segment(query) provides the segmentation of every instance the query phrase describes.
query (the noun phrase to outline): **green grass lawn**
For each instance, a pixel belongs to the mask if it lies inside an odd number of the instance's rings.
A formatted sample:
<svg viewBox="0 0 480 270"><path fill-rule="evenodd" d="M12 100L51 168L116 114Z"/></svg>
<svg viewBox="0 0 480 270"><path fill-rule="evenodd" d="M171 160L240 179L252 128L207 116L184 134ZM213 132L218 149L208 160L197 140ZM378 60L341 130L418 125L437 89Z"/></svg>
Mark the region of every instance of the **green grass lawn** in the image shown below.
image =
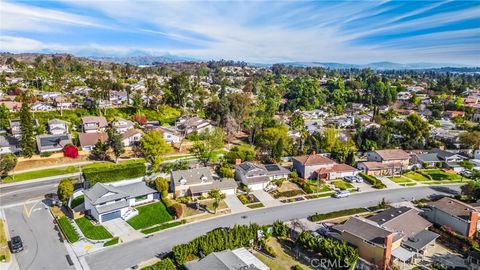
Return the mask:
<svg viewBox="0 0 480 270"><path fill-rule="evenodd" d="M84 202L84 195L80 195L82 196L79 196L73 199L71 203L71 207L72 209L76 207Z"/></svg>
<svg viewBox="0 0 480 270"><path fill-rule="evenodd" d="M331 189L325 184L323 182L319 183L318 182L317 180L307 180L308 184L310 184L311 189L315 192L313 193L318 193L331 191Z"/></svg>
<svg viewBox="0 0 480 270"><path fill-rule="evenodd" d="M155 203L135 208L139 211L139 214L127 221L133 228L137 230L149 227L158 224L168 221L172 220L171 216L162 202L157 202Z"/></svg>
<svg viewBox="0 0 480 270"><path fill-rule="evenodd" d="M414 180L417 181L421 182L430 181L430 179L416 172L411 171L403 175L403 176Z"/></svg>
<svg viewBox="0 0 480 270"><path fill-rule="evenodd" d="M413 181L403 176L396 176L394 177L390 177L389 179L396 183L406 183L411 182Z"/></svg>
<svg viewBox="0 0 480 270"><path fill-rule="evenodd" d="M351 184L347 182L342 180L337 180L339 181L331 181L332 184L337 188L342 190L346 190L348 189L355 188Z"/></svg>
<svg viewBox="0 0 480 270"><path fill-rule="evenodd" d="M263 203L259 202L260 203L256 203L247 205L247 207L253 209L260 208L264 207Z"/></svg>
<svg viewBox="0 0 480 270"><path fill-rule="evenodd" d="M145 234L150 234L159 231L169 228L171 228L182 224L182 222L180 221L174 221L176 222L172 222L163 224L147 229L140 231Z"/></svg>
<svg viewBox="0 0 480 270"><path fill-rule="evenodd" d="M431 176L433 180L439 181L444 180L461 180L462 178L462 176L454 173L450 173L442 171L442 170L435 169L433 170L423 170L422 172Z"/></svg>
<svg viewBox="0 0 480 270"><path fill-rule="evenodd" d="M75 220L76 223L80 228L82 232L85 236L86 237L93 240L99 240L108 239L113 237L103 226L99 225L93 225L91 221L84 217Z"/></svg>
<svg viewBox="0 0 480 270"><path fill-rule="evenodd" d="M71 166L67 166L69 167L55 168L26 172L8 176L1 182L5 183L9 183L29 180L47 177L60 175L73 173L78 172L78 171L77 167Z"/></svg>
<svg viewBox="0 0 480 270"><path fill-rule="evenodd" d="M105 247L114 245L118 244L119 240L119 239L120 238L117 237L113 238L110 240L106 242L105 242L103 246Z"/></svg>
<svg viewBox="0 0 480 270"><path fill-rule="evenodd" d="M79 237L77 233L67 217L65 216L62 217L58 219L58 223L62 231L67 239L70 243L73 243L79 240Z"/></svg>

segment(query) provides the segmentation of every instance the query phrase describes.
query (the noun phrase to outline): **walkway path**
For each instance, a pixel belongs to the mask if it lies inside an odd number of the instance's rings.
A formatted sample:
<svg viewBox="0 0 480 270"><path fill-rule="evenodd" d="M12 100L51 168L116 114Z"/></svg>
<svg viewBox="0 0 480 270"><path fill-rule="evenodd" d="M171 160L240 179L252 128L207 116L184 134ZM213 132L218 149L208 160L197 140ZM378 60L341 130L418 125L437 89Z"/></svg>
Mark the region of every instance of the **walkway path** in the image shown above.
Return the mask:
<svg viewBox="0 0 480 270"><path fill-rule="evenodd" d="M231 210L231 213L237 213L247 211L251 209L242 204L242 202L235 196L237 195L227 195L224 201Z"/></svg>
<svg viewBox="0 0 480 270"><path fill-rule="evenodd" d="M119 218L108 221L102 223L102 224L108 231L112 233L113 236L118 237L123 241L121 242L126 242L130 241L144 237L144 234L141 233L132 228L129 224L122 219Z"/></svg>

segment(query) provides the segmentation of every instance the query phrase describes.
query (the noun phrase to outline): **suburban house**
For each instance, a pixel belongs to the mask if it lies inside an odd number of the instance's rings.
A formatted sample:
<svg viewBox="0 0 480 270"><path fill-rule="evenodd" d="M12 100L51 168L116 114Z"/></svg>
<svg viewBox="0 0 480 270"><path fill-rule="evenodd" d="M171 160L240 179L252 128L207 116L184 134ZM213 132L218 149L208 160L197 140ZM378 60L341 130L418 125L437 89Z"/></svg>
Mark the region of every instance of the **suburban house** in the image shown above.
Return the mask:
<svg viewBox="0 0 480 270"><path fill-rule="evenodd" d="M324 156L319 154L314 153L310 155L298 156L293 158L293 168L298 172L299 176L305 179L324 179L328 180L332 179L341 178L347 176L353 176L358 174L359 170L346 164L339 164L333 160Z"/></svg>
<svg viewBox="0 0 480 270"><path fill-rule="evenodd" d="M425 164L431 167L437 166L439 163L443 167L452 168L454 169L458 167L462 167L457 163L460 161L467 160L468 158L462 155L451 152L446 150L440 149L432 149L429 153L414 155L413 162L421 165Z"/></svg>
<svg viewBox="0 0 480 270"><path fill-rule="evenodd" d="M50 105L43 102L35 102L35 103L30 106L32 107L30 107L32 111L49 111L53 110L53 106Z"/></svg>
<svg viewBox="0 0 480 270"><path fill-rule="evenodd" d="M47 122L49 132L54 135L67 134L68 132L68 123L65 121L57 119L52 119Z"/></svg>
<svg viewBox="0 0 480 270"><path fill-rule="evenodd" d="M273 180L282 178L287 179L290 171L286 169L278 164L269 164L265 165L261 164L256 164L249 162L245 162L235 165L235 179L241 182L246 185L252 190L262 190Z"/></svg>
<svg viewBox="0 0 480 270"><path fill-rule="evenodd" d="M73 103L71 99L67 97L63 96L58 96L54 98L54 104L56 108L63 109L69 109L73 107Z"/></svg>
<svg viewBox="0 0 480 270"><path fill-rule="evenodd" d="M14 120L9 120L10 131L13 136L17 138L20 138L22 133L21 128L21 124L20 119L12 119ZM33 126L36 127L39 125L37 119L33 119L32 122Z"/></svg>
<svg viewBox="0 0 480 270"><path fill-rule="evenodd" d="M450 228L454 231L466 237L471 237L475 235L477 231L477 224L479 220L479 212L475 208L468 204L448 197L445 197L434 202L428 203L424 211L424 216L432 223Z"/></svg>
<svg viewBox="0 0 480 270"><path fill-rule="evenodd" d="M144 134L143 131L142 131L138 129L130 129L121 134L122 142L125 147L132 146L135 142L139 142L141 138L142 138Z"/></svg>
<svg viewBox="0 0 480 270"><path fill-rule="evenodd" d="M363 171L367 174L377 176L387 175L389 176L399 174L404 170L408 168L409 163L410 159L410 155L403 150L399 149L390 149L386 150L381 150L371 151L367 152L367 162L360 162L357 164L357 168Z"/></svg>
<svg viewBox="0 0 480 270"><path fill-rule="evenodd" d="M387 269L392 261L409 262L417 256L421 256L435 241L438 237L438 235L427 230L432 224L420 216L418 211L414 209L406 207L401 207L397 208L393 207L369 218L357 217L352 217L342 224L333 226L333 229L340 234L333 236L339 239L345 241L358 248L359 256L364 260L371 264L378 266L382 269Z"/></svg>
<svg viewBox="0 0 480 270"><path fill-rule="evenodd" d="M105 117L91 116L85 116L81 118L82 124L83 132L87 133L91 133L104 132L106 127L107 127L107 121Z"/></svg>
<svg viewBox="0 0 480 270"><path fill-rule="evenodd" d="M84 191L84 204L86 212L96 220L101 223L113 219L120 218L127 220L139 213L133 207L138 205L147 203L159 198L157 191L149 187L142 181L131 183L119 185L98 183L97 183L92 187Z"/></svg>
<svg viewBox="0 0 480 270"><path fill-rule="evenodd" d="M134 129L134 124L132 121L123 119L124 118L121 118L116 121L112 123L112 127L120 134L122 134L126 132L127 130Z"/></svg>
<svg viewBox="0 0 480 270"><path fill-rule="evenodd" d="M11 136L0 136L0 154L14 153L15 154L20 152L21 150L20 146L19 145L19 139Z"/></svg>
<svg viewBox="0 0 480 270"><path fill-rule="evenodd" d="M200 133L206 130L208 130L213 129L213 125L207 120L201 118L197 116L180 116L175 123L176 128L179 132L185 136L195 131Z"/></svg>
<svg viewBox="0 0 480 270"><path fill-rule="evenodd" d="M39 152L39 153L54 152L62 151L65 146L70 144L74 144L72 142L71 135L69 134L60 134L56 135L47 134L43 135L40 135L36 136L37 147Z"/></svg>
<svg viewBox="0 0 480 270"><path fill-rule="evenodd" d="M94 148L95 144L99 141L106 142L108 139L108 134L106 133L79 133L78 135L79 141L80 147L81 145L82 150L89 151L90 151Z"/></svg>
<svg viewBox="0 0 480 270"><path fill-rule="evenodd" d="M252 270L269 270L270 268L257 258L245 248L243 247L233 250L226 250L218 252L214 252L198 260L186 263L184 267L188 270L202 270L209 269L213 270L216 269L235 270L239 269Z"/></svg>
<svg viewBox="0 0 480 270"><path fill-rule="evenodd" d="M227 195L231 195L235 194L238 186L234 179L214 179L210 171L206 166L201 168L172 171L171 176L170 190L174 192L174 197L191 196L198 196L206 194L209 191L213 189L219 189L223 193Z"/></svg>
<svg viewBox="0 0 480 270"><path fill-rule="evenodd" d="M182 134L175 129L173 128L162 126L161 126L157 128L158 130L162 131L165 141L172 144L173 143L179 143L181 142L183 137Z"/></svg>

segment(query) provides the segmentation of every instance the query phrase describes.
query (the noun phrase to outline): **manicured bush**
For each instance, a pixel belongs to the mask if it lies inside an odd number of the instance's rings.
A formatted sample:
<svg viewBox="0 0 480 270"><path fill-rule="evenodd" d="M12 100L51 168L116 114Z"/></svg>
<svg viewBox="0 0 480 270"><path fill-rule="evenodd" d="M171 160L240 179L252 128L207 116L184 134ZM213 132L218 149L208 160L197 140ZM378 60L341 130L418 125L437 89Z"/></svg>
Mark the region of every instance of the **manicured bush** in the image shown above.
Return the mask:
<svg viewBox="0 0 480 270"><path fill-rule="evenodd" d="M118 164L108 163L101 163L103 166L96 165L91 167L87 166L83 169L83 173L86 180L90 182L93 185L98 182L102 183L111 182L128 179L140 177L144 176L146 173L146 168L143 160L137 161L126 162Z"/></svg>
<svg viewBox="0 0 480 270"><path fill-rule="evenodd" d="M184 264L187 260L193 256L198 255L200 251L205 255L207 255L213 252L222 251L228 249L233 249L250 245L250 241L255 240L257 236L257 231L261 228L256 224L252 224L248 225L236 225L232 228L221 228L213 230L202 236L196 238L188 243L174 246L172 250L175 259L178 265Z"/></svg>
<svg viewBox="0 0 480 270"><path fill-rule="evenodd" d="M249 202L249 201L246 195L244 194L242 194L238 196L238 198L242 203L243 204L248 204Z"/></svg>
<svg viewBox="0 0 480 270"><path fill-rule="evenodd" d="M386 185L379 179L373 176L365 174L366 173L360 173L359 175L366 181L371 184L373 188L379 189L383 189L386 188Z"/></svg>
<svg viewBox="0 0 480 270"><path fill-rule="evenodd" d="M319 214L315 214L309 217L309 219L313 222L336 218L345 216L357 214L367 212L368 210L364 208L354 208L350 209L346 209L327 213Z"/></svg>
<svg viewBox="0 0 480 270"><path fill-rule="evenodd" d="M142 268L141 270L176 270L176 268L174 264L171 260L170 258L166 258L153 265Z"/></svg>
<svg viewBox="0 0 480 270"><path fill-rule="evenodd" d="M64 216L57 219L57 222L60 228L64 235L70 243L73 243L79 240L79 237L77 233L67 217L65 216Z"/></svg>
<svg viewBox="0 0 480 270"><path fill-rule="evenodd" d="M63 149L63 150L64 157L68 157L70 158L75 159L77 158L79 154L78 152L78 148L75 146L71 144L67 144Z"/></svg>

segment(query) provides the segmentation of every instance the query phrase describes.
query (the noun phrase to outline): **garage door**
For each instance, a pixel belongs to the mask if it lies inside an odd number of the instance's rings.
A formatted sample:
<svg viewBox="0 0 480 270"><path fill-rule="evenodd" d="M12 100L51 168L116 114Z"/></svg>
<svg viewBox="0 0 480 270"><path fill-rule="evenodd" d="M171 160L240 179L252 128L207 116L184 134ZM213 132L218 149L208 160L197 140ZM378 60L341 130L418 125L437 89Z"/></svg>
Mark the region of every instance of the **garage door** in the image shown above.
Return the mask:
<svg viewBox="0 0 480 270"><path fill-rule="evenodd" d="M106 222L106 221L114 219L119 218L121 217L121 213L120 210L106 214L101 215L101 222Z"/></svg>

